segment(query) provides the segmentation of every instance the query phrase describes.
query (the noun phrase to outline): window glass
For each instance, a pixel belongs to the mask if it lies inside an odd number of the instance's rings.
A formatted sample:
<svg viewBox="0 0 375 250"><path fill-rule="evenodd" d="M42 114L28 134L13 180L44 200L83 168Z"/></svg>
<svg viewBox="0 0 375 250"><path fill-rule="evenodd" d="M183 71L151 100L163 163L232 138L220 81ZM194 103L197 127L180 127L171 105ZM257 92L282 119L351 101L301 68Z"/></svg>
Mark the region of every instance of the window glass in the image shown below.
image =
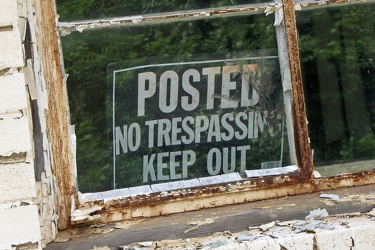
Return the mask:
<svg viewBox="0 0 375 250"><path fill-rule="evenodd" d="M309 131L313 153L315 167L323 175L332 175L340 173L355 172L374 169L375 163L375 107L375 4L360 4L336 7L322 8L297 12L297 24L299 32L300 51L309 125Z"/></svg>
<svg viewBox="0 0 375 250"><path fill-rule="evenodd" d="M78 182L80 191L89 192L182 180L233 173L244 174L244 170L286 166L290 164L289 149L283 114L282 86L280 76L273 16L257 15L245 15L198 20L103 28L85 30L81 33L75 32L61 38L64 57L65 69L68 74L68 90L72 123L76 126Z"/></svg>
<svg viewBox="0 0 375 250"><path fill-rule="evenodd" d="M183 11L208 8L229 6L247 4L251 4L265 2L270 2L263 0L208 0L204 1L198 0L174 0L170 1L162 0L106 0L97 1L87 0L56 0L57 6L57 10L59 14L59 21L71 21L106 18L111 17L116 17L134 15L142 15L153 14L162 12Z"/></svg>

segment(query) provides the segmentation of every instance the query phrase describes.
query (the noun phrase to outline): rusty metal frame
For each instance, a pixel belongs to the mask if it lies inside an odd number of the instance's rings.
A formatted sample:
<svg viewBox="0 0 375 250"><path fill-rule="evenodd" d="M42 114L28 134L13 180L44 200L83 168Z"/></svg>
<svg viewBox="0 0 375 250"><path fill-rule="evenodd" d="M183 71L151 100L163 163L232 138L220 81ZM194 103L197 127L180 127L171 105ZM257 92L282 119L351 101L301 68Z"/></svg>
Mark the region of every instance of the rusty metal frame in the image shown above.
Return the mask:
<svg viewBox="0 0 375 250"><path fill-rule="evenodd" d="M212 185L181 190L177 190L125 197L109 201L99 200L80 203L75 185L74 167L70 142L68 106L58 38L58 30L62 36L77 30L115 25L132 25L145 24L157 21L176 21L215 16L259 13L276 6L267 4L240 6L233 8L220 8L201 11L181 12L163 15L134 17L71 23L58 23L55 18L55 11L54 0L40 0L35 2L38 16L38 24L40 31L39 41L44 74L49 94L49 108L47 116L48 135L50 139L53 155L53 162L58 194L57 199L57 213L59 217L59 228L64 229L81 223L105 222L142 217L147 217L238 203L338 188L375 183L375 171L368 171L314 179L313 174L313 164L310 150L303 91L295 14L296 5L302 5L307 8L341 4L349 4L355 2L364 2L360 0L332 0L306 1L302 4L291 0L284 0L282 6L285 27L286 41L293 95L292 103L293 129L299 172L259 178L252 178L238 182ZM77 214L87 216L80 220L72 220L72 215Z"/></svg>
<svg viewBox="0 0 375 250"><path fill-rule="evenodd" d="M368 171L359 173L345 175L318 179L312 179L306 182L300 181L294 176L288 176L268 177L260 179L241 182L196 188L185 191L179 190L166 193L157 193L146 195L141 195L105 202L101 200L86 203L79 207L81 211L95 211L92 213L94 220L85 220L72 223L75 224L88 224L101 222L106 223L137 218L152 217L202 209L261 200L308 193L345 187L371 184L375 183L375 171Z"/></svg>
<svg viewBox="0 0 375 250"><path fill-rule="evenodd" d="M284 0L283 5L285 29L286 35L290 69L294 102L293 105L294 112L293 113L295 133L294 135L298 165L301 166L301 180L310 180L313 172L313 167L308 134L307 122L302 79L300 61L297 30L296 25L295 10L293 0Z"/></svg>

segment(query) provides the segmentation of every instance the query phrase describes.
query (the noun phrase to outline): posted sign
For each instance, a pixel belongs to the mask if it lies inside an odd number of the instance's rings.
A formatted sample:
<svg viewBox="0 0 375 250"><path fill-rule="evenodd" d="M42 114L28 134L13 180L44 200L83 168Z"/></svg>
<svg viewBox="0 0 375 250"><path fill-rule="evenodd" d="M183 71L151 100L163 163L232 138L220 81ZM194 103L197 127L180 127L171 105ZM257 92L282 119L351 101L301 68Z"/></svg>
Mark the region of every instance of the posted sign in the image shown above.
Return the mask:
<svg viewBox="0 0 375 250"><path fill-rule="evenodd" d="M252 57L212 60L193 60L185 62L166 62L165 58L142 64L132 66L120 64L112 65L110 72L111 76L113 155L113 165L116 188L137 186L162 182L203 177L243 171L250 169L259 169L264 162L281 162L283 151L282 144L282 97L280 80L278 70L277 57Z"/></svg>

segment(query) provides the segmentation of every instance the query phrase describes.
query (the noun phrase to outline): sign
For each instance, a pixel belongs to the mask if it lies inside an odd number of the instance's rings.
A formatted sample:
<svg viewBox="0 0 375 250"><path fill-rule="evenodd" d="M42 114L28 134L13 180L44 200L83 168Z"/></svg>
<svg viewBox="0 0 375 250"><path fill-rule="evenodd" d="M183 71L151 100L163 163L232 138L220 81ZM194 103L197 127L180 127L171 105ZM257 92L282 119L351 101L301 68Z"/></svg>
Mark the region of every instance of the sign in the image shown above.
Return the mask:
<svg viewBox="0 0 375 250"><path fill-rule="evenodd" d="M177 58L157 58L147 59L110 65L109 69L111 86L113 158L114 183L116 188L138 186L148 184L217 175L261 168L271 162L273 167L280 167L283 156L282 109L282 91L278 68L278 60L276 56L252 57L196 60L197 58L182 62Z"/></svg>

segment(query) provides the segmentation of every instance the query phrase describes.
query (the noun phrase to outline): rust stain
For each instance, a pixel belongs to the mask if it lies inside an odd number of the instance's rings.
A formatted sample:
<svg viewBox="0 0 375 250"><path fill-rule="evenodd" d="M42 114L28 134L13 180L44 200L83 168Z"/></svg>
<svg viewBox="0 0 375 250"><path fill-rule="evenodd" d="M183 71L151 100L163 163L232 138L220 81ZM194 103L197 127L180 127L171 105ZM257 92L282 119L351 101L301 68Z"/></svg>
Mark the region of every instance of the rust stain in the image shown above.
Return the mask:
<svg viewBox="0 0 375 250"><path fill-rule="evenodd" d="M296 2L296 5L303 6L303 7L312 8L322 6L333 5L337 6L344 5L349 5L367 2L372 2L372 0L371 1L363 0L321 0L309 0L305 1L300 1Z"/></svg>
<svg viewBox="0 0 375 250"><path fill-rule="evenodd" d="M63 83L62 68L57 35L57 30L55 16L55 6L53 0L47 0L42 2L38 1L35 2L36 16L40 34L38 37L38 42L40 50L42 64L46 86L49 95L48 102L48 109L46 113L47 125L47 131L51 144L54 168L53 173L56 177L57 183L57 213L59 217L58 224L59 229L64 229L70 227L70 218L72 201L71 196L77 205L78 199L75 187L75 181L74 176L72 154L70 145L69 128L67 113L67 100Z"/></svg>
<svg viewBox="0 0 375 250"><path fill-rule="evenodd" d="M300 168L300 173L259 178L251 178L243 181L178 190L126 197L106 202L100 200L79 204L77 199L71 162L71 156L68 137L69 133L66 124L66 106L66 101L61 88L62 80L60 60L58 47L55 40L50 40L44 41L45 54L51 55L54 71L50 72L46 69L50 78L47 85L52 85L50 93L59 93L56 97L49 99L50 110L48 114L50 134L52 138L63 138L53 142L54 159L56 168L55 172L59 189L58 204L59 204L60 228L69 227L70 206L75 202L76 208L84 210L94 206L101 206L101 210L93 212L92 215L100 215L100 222L107 222L137 218L163 215L206 208L279 197L289 195L294 195L351 186L375 183L375 171L367 171L359 173L339 175L332 177L313 179L313 165L310 150L300 64L294 5L293 0L285 0L283 6L292 81L293 85L293 113L298 164ZM83 24L68 24L58 27L60 31L72 31L87 28L111 25L172 19L210 16L218 14L227 14L241 12L259 12L264 10L266 6L245 8L230 10L217 10L198 13L193 13L155 17L145 17L135 20L130 19L115 21L95 21ZM47 18L40 22L49 29L51 34L56 30L55 23ZM47 17L53 16L52 0L48 0L46 6L39 7L47 11ZM94 223L98 221L79 221L74 224ZM326 4L347 2L343 0L333 0ZM53 101L58 101L62 105L54 108ZM63 124L54 130L50 124ZM69 199L73 195L73 202ZM45 65L49 65L46 60Z"/></svg>
<svg viewBox="0 0 375 250"><path fill-rule="evenodd" d="M240 182L227 183L218 185L213 185L202 187L196 187L185 190L177 190L165 192L161 192L144 195L131 196L116 200L112 200L106 203L102 200L92 201L82 205L82 209L88 209L94 206L101 206L102 210L93 213L105 215L103 221L106 222L112 221L111 215L115 214L118 216L122 213L121 217L128 219L133 217L131 211L139 209L147 208L148 213L157 215L168 214L167 209L165 211L155 212L159 210L161 206L167 206L176 202L197 201L207 199L207 205L194 208L194 210L209 207L220 206L220 202L219 197L228 195L233 196L240 193L276 187L280 187L284 185L291 186L297 184L296 174L289 174L291 175L273 176L262 178L256 178L247 180ZM240 200L233 203L232 201L225 202L225 205L242 202L245 200L241 198ZM179 212L187 211L192 209L188 206L180 211ZM211 201L212 197L216 197Z"/></svg>
<svg viewBox="0 0 375 250"><path fill-rule="evenodd" d="M285 0L283 6L284 14L284 18L286 33L290 67L294 102L293 103L293 111L295 138L296 151L298 164L301 168L300 180L307 180L312 178L313 169L313 165L310 150L308 131L307 126L303 87L300 63L300 60L298 44L298 38L296 26L294 5L293 0Z"/></svg>
<svg viewBox="0 0 375 250"><path fill-rule="evenodd" d="M76 23L59 23L58 28L60 32L67 31L68 33L73 31L82 30L87 28L104 27L108 26L133 24L146 23L151 23L157 21L163 21L178 20L190 18L194 18L209 17L215 15L235 14L237 13L248 12L253 14L258 13L262 13L268 6L268 4L256 4L258 5L246 6L235 8L218 9L202 10L201 12L197 12L169 14L157 16L138 16L123 18L119 18L110 20L106 19L100 20L85 21Z"/></svg>
<svg viewBox="0 0 375 250"><path fill-rule="evenodd" d="M157 21L166 21L186 19L192 18L196 18L209 17L215 15L224 15L240 13L244 13L255 14L264 12L264 11L271 6L268 3L264 4L253 4L249 6L241 6L236 8L216 9L201 10L200 12L194 11L186 13L176 13L168 14L157 16L136 16L124 17L112 19L105 19L85 21L77 22L78 23L70 22L58 23L58 28L61 33L68 32L65 35L71 32L76 31L82 31L83 29L90 28L103 27L117 25L124 25L144 23L151 23ZM363 0L323 0L325 1L317 0L308 0L304 1L296 2L296 6L312 7L321 5L340 4L353 4L357 3L364 2Z"/></svg>
<svg viewBox="0 0 375 250"><path fill-rule="evenodd" d="M91 214L98 216L98 220L92 221L78 221L74 224L91 224L99 222L107 223L116 221L164 215L213 207L223 206L240 203L280 197L290 195L295 195L334 189L342 187L346 187L370 184L375 184L375 170L349 174L345 174L306 181L299 179L299 174L293 174L261 178L255 178L237 182L199 187L183 190L178 190L126 197L119 199L110 201L106 203L102 200L88 202L80 206L80 209L89 209L95 206L101 207L102 209Z"/></svg>

